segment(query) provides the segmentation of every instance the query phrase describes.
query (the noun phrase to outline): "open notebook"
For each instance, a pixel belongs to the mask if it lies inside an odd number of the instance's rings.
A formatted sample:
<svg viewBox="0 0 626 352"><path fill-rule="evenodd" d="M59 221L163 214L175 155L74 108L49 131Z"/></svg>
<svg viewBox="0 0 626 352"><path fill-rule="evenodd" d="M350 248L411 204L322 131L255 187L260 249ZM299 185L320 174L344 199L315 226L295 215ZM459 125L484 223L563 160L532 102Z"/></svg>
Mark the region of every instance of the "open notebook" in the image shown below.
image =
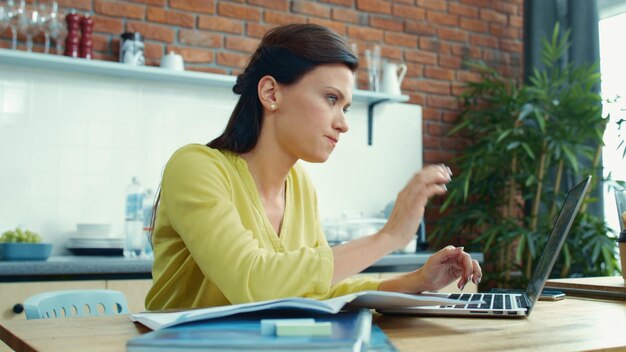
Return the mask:
<svg viewBox="0 0 626 352"><path fill-rule="evenodd" d="M591 176L588 177L570 190L557 218L545 248L539 260L535 270L524 293L520 294L490 293L460 294L438 293L443 297L460 300L456 303L434 306L404 307L398 307L378 309L380 313L388 313L437 316L476 316L499 317L523 317L529 315L539 296L554 265L584 198L591 180Z"/></svg>

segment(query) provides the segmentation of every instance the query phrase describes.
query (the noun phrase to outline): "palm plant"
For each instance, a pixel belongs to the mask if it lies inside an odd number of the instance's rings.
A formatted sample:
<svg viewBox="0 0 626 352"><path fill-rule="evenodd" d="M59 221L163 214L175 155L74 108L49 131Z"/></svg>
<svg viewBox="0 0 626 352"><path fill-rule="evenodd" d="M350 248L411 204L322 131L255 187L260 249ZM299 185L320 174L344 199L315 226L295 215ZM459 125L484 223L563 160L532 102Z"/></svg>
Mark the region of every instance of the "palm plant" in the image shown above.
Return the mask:
<svg viewBox="0 0 626 352"><path fill-rule="evenodd" d="M543 40L542 60L544 68L534 70L528 84L505 79L496 71L479 62L470 65L481 74L481 81L468 83L468 89L462 96L463 109L458 124L450 133L470 137L473 143L453 162L460 171L448 187L450 191L440 210L445 213L430 237L436 242L451 240L449 234L464 234L472 239L473 246L485 253L488 262L493 263L486 271L498 286L507 286L526 282L532 273L538 255L545 244L560 205L564 199L562 186L564 178L578 179L594 171L599 167L603 133L608 119L602 117L600 96L595 90L601 80L596 65L571 66L560 63L569 46L569 32L561 35L557 24L551 38ZM615 242L603 219L590 215L583 209L570 233L557 265L562 276L577 274L610 274L618 268L615 252ZM587 199L584 207L595 199Z"/></svg>

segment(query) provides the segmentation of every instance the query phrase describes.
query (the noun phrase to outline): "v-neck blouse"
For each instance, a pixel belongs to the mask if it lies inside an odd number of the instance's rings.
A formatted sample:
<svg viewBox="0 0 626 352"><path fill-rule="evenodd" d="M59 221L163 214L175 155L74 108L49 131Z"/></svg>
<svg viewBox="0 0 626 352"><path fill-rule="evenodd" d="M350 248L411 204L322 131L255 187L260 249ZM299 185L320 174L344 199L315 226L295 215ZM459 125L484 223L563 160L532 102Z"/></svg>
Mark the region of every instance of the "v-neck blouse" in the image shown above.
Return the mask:
<svg viewBox="0 0 626 352"><path fill-rule="evenodd" d="M183 147L174 153L164 170L153 238L154 251L153 284L146 297L146 309L192 308L242 303L294 296L323 299L358 291L378 289L380 280L368 278L349 279L332 286L333 254L325 238L320 224L315 190L305 170L298 163L291 169L286 180L285 208L280 237L276 234L265 213L258 191L244 159L234 153L216 150L203 145L192 144Z"/></svg>

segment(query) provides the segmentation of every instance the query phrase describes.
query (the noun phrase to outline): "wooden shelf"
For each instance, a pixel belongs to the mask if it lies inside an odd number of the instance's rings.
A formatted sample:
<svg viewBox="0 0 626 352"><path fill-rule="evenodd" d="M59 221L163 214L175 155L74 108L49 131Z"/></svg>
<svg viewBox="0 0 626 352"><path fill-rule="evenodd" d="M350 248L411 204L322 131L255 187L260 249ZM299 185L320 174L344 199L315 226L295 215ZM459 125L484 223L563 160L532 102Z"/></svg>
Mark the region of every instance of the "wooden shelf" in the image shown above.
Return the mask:
<svg viewBox="0 0 626 352"><path fill-rule="evenodd" d="M130 79L199 85L231 89L237 77L228 75L189 71L176 71L150 66L133 66L115 62L96 60L88 60L57 55L37 53L32 53L16 50L0 49L0 64L28 67L61 71ZM353 103L362 102L368 106L368 142L370 146L373 127L373 110L376 105L385 102L405 102L409 101L409 96L387 94L363 90L354 90L353 95Z"/></svg>

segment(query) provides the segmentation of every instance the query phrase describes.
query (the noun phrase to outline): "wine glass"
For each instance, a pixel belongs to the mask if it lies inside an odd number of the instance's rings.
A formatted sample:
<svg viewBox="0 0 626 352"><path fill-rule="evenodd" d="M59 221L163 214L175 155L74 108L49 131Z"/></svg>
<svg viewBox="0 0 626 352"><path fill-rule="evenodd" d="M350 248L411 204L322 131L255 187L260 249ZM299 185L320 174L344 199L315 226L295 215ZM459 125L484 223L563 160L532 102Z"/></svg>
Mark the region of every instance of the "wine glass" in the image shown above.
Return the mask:
<svg viewBox="0 0 626 352"><path fill-rule="evenodd" d="M0 2L0 34L4 33L4 32L8 27L9 25L8 8L4 2Z"/></svg>
<svg viewBox="0 0 626 352"><path fill-rule="evenodd" d="M18 0L17 2L14 0L7 0L7 6L8 10L7 14L9 21L9 26L11 30L12 38L12 49L15 50L17 49L17 37L19 28L23 27L25 20L24 14L25 4L25 0Z"/></svg>
<svg viewBox="0 0 626 352"><path fill-rule="evenodd" d="M62 17L58 10L58 5L56 1L52 1L49 14L43 30L46 37L46 47L49 47L49 41L54 40L57 54L62 54L61 48L61 44L65 36L66 32Z"/></svg>
<svg viewBox="0 0 626 352"><path fill-rule="evenodd" d="M27 38L26 46L27 52L32 52L33 46L33 36L37 35L41 31L40 20L40 15L38 10L36 7L32 7L28 6L23 13L24 20L20 22L19 31L25 34Z"/></svg>

